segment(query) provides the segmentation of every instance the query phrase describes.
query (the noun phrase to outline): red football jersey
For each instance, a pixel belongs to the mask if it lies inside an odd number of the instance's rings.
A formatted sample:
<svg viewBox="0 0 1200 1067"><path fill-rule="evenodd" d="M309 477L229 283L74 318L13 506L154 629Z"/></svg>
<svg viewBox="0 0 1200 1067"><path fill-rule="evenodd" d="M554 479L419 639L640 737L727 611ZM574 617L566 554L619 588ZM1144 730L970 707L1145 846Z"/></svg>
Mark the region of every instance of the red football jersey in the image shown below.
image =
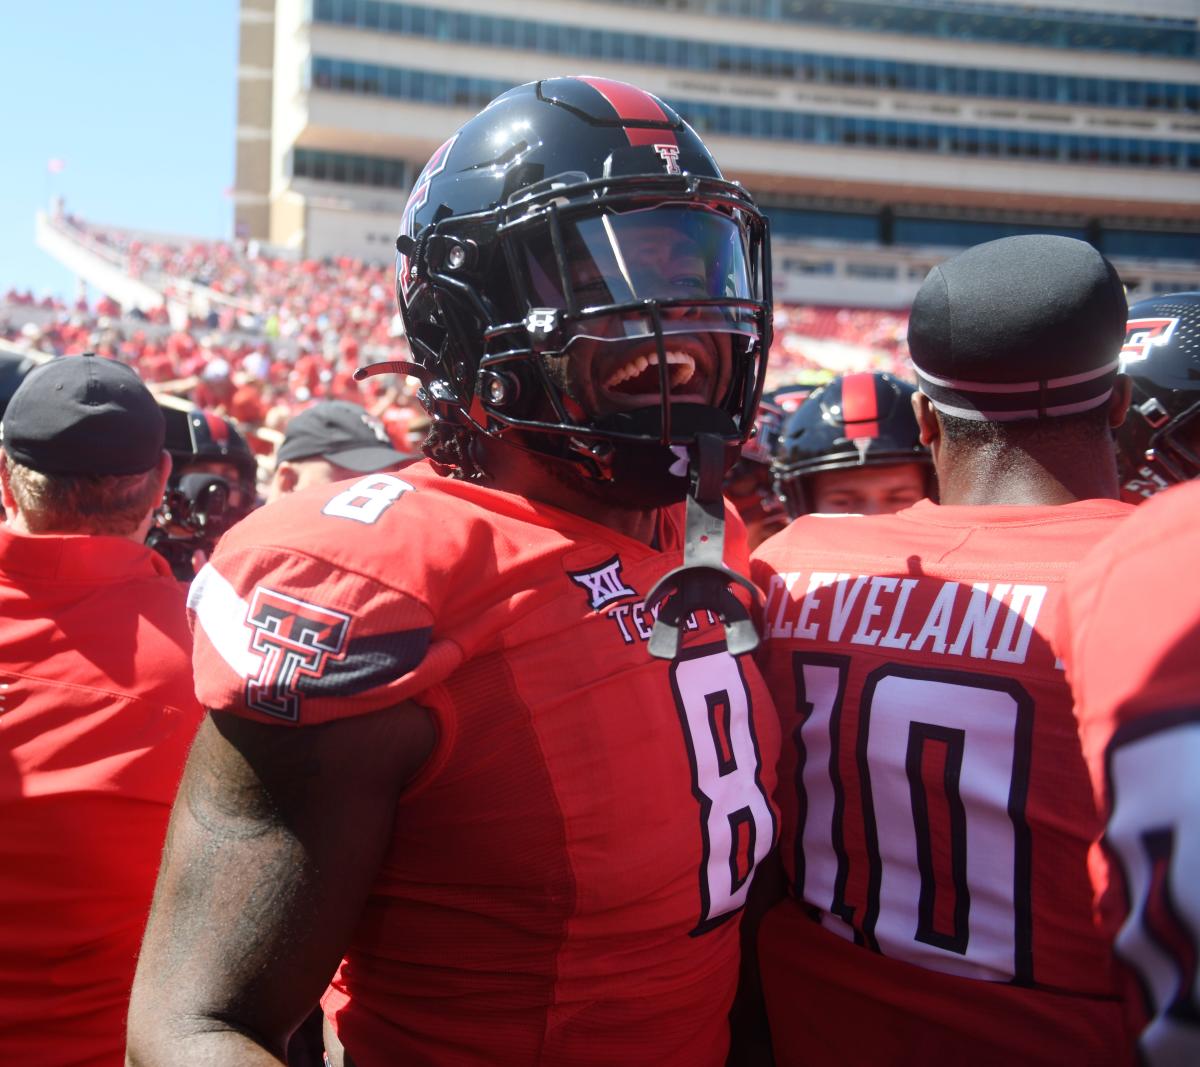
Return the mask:
<svg viewBox="0 0 1200 1067"><path fill-rule="evenodd" d="M1193 482L1152 497L1109 539L1094 550L1070 576L1061 617L1061 646L1074 693L1082 743L1100 808L1108 816L1103 839L1092 849L1090 861L1101 921L1141 990L1130 998L1136 1028L1143 1029L1138 1049L1145 1064L1200 1063L1200 796L1200 586L1195 578L1200 549L1200 483Z"/></svg>
<svg viewBox="0 0 1200 1067"><path fill-rule="evenodd" d="M123 1063L128 997L160 860L167 823L186 754L202 714L191 689L190 649L183 596L164 559L130 540L95 536L19 536L0 524L0 1062L37 1064L41 1067L116 1067Z"/></svg>
<svg viewBox="0 0 1200 1067"><path fill-rule="evenodd" d="M436 753L399 803L392 844L355 936L323 1004L359 1067L410 1062L447 1064L722 1065L727 1047L726 1017L736 984L738 920L755 864L773 845L776 820L770 801L778 743L777 716L753 660L728 655L721 627L701 613L674 663L651 658L647 646L653 620L642 601L659 577L682 561L681 508L665 513L655 549L574 515L471 483L441 479L425 464L295 495L251 515L226 536L194 587L197 691L205 705L297 727L389 707L408 697L431 710L440 728ZM734 518L726 559L746 574L745 533Z"/></svg>
<svg viewBox="0 0 1200 1067"><path fill-rule="evenodd" d="M942 1063L1122 1062L1122 1016L1106 947L1092 923L1085 854L1098 822L1075 729L1067 683L1048 640L1062 581L1070 565L1132 510L1126 503L1095 499L1057 507L941 507L926 500L891 516L808 516L759 548L751 573L767 593L765 675L779 707L785 741L779 767L782 858L794 891L765 922L760 937L761 963L776 1052L781 1064L911 1062L925 1050Z"/></svg>

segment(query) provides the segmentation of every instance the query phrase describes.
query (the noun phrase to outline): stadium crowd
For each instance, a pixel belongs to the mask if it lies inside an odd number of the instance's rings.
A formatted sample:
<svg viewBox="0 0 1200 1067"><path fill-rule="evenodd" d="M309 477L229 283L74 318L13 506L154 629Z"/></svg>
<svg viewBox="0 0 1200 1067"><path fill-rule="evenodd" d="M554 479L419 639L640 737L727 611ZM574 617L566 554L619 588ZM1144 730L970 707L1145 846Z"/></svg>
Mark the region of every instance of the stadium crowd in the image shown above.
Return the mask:
<svg viewBox="0 0 1200 1067"><path fill-rule="evenodd" d="M165 296L152 313L5 294L0 339L20 358L0 436L0 626L0 1054L50 1067L208 1063L367 1067L396 1064L696 1067L1184 1063L1200 1061L1196 896L1200 593L1187 581L1200 496L1200 294L1172 294L1129 307L1117 270L1088 243L1032 234L977 245L933 268L909 312L771 306L763 216L663 102L629 85L565 77L508 91L438 150L401 223L399 277L353 261L291 261L236 242L173 243L63 217L80 241ZM480 266L515 194L475 158L497 130L541 130L527 185L507 238L521 250L521 283ZM517 330L496 311L529 292ZM614 93L640 118L606 121Z"/></svg>
<svg viewBox="0 0 1200 1067"><path fill-rule="evenodd" d="M16 351L56 356L93 352L130 364L158 392L167 392L231 418L258 453L269 457L290 417L321 398L354 401L385 422L397 448L412 449L426 424L413 388L400 379L355 381L353 372L369 362L410 358L381 267L346 259L330 262L268 258L223 242L146 245L119 230L90 228L75 218L71 222L108 249L123 251L130 276L137 276L135 262L154 263L166 300L185 282L200 282L222 292L245 295L245 311L226 306L172 327L165 304L149 312L125 311L109 296L73 304L12 289L0 298L0 338ZM908 381L913 377L904 340L906 314L873 309L776 306L775 340L769 363L768 389L796 383L820 384L846 368L882 370ZM197 267L209 252L216 252L220 271L201 272ZM831 344L838 357L826 355Z"/></svg>
<svg viewBox="0 0 1200 1067"><path fill-rule="evenodd" d="M322 397L356 400L377 408L378 389L355 383L350 374L364 361L408 358L389 268L352 259L312 260L270 253L256 242L201 241L160 238L91 223L65 212L58 224L85 247L121 267L128 276L151 283L164 296L160 307L126 312L109 296L68 306L58 299L12 290L0 297L0 338L28 350L57 356L95 350L136 366L145 380L153 383L198 381L174 391L191 394L201 407L220 407L251 433L261 424L277 429L287 407L268 422L265 415L278 405L301 405ZM879 369L911 380L905 340L906 313L886 310L779 305L774 312L775 344L770 358L770 385L826 380L851 360L856 369ZM167 307L186 291L189 315L173 329ZM845 349L837 360L821 359L827 343Z"/></svg>

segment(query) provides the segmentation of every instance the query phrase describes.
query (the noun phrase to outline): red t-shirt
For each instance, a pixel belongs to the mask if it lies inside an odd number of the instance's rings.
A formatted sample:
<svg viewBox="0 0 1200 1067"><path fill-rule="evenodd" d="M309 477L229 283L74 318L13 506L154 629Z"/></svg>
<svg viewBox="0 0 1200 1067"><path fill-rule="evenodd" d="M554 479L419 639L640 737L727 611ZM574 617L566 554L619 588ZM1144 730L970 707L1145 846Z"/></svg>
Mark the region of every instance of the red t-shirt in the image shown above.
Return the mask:
<svg viewBox="0 0 1200 1067"><path fill-rule="evenodd" d="M167 820L188 747L202 714L192 691L189 636L182 595L164 560L141 545L115 537L18 535L0 525L0 1060L49 1067L118 1067L123 1063L128 995L159 864Z"/></svg>
<svg viewBox="0 0 1200 1067"><path fill-rule="evenodd" d="M910 1062L926 1053L943 1063L1121 1062L1121 1010L1106 945L1092 923L1085 855L1098 821L1079 748L1067 685L1048 641L1062 581L1070 565L1132 510L1117 501L1091 500L1058 507L941 507L926 500L892 516L811 516L799 520L757 550L751 574L767 593L765 674L780 709L784 745L780 765L781 853L794 893L764 921L760 942L763 977L777 1055L782 1065Z"/></svg>
<svg viewBox="0 0 1200 1067"><path fill-rule="evenodd" d="M1197 562L1200 553L1200 484L1193 482L1155 496L1082 562L1069 579L1060 621L1061 645L1074 692L1083 750L1107 828L1089 856L1103 929L1115 939L1117 955L1129 967L1133 1024L1141 1033L1139 1049L1144 1064L1200 1063L1200 954L1200 603Z"/></svg>
<svg viewBox="0 0 1200 1067"><path fill-rule="evenodd" d="M676 663L653 659L646 648L653 621L642 602L657 578L681 562L681 508L664 515L657 550L566 512L477 485L439 478L424 464L293 495L251 515L223 538L211 563L193 584L198 692L204 704L278 724L304 726L390 707L409 697L433 712L441 735L430 762L399 802L393 842L324 1007L358 1067L403 1063L720 1066L728 1048L726 1018L736 984L738 920L754 864L772 847L776 819L770 803L778 739L775 711L752 659L727 654L721 629L702 615ZM747 571L744 532L734 518L727 559Z"/></svg>

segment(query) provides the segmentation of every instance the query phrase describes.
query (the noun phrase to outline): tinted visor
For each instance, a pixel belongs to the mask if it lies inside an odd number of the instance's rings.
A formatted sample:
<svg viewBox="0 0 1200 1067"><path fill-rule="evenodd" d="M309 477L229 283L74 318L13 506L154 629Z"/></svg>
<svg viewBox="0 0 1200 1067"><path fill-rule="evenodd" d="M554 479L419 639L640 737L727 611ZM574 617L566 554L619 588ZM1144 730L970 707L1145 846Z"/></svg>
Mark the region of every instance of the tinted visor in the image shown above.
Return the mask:
<svg viewBox="0 0 1200 1067"><path fill-rule="evenodd" d="M564 261L558 259L548 226L527 237L523 247L532 306L566 308L573 302L579 316L568 325L568 338L587 337L597 340L626 340L654 334L652 317L634 306L650 300L668 305L662 317L663 333L726 332L756 335L755 310L737 302L761 299L752 286L746 230L731 215L698 205L667 204L618 213L613 212L561 220Z"/></svg>

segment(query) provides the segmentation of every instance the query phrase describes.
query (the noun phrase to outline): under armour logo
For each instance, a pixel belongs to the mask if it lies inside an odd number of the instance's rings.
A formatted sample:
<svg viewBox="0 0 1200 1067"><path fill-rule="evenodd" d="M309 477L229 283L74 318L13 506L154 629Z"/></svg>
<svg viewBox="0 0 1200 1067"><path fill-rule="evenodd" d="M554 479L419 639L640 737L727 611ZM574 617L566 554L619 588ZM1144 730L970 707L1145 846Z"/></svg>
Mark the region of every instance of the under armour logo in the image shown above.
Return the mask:
<svg viewBox="0 0 1200 1067"><path fill-rule="evenodd" d="M300 696L298 685L301 677L321 677L329 659L342 659L351 617L346 614L295 599L261 586L256 588L245 620L254 630L251 647L264 657L257 677L247 680L244 698L248 707L266 714L291 721L298 721Z"/></svg>
<svg viewBox="0 0 1200 1067"><path fill-rule="evenodd" d="M678 162L680 149L676 144L654 144L653 148L663 161L668 174L676 175L682 173Z"/></svg>
<svg viewBox="0 0 1200 1067"><path fill-rule="evenodd" d="M535 336L542 337L550 336L558 327L558 310L554 308L532 308L526 318L525 325L528 333Z"/></svg>
<svg viewBox="0 0 1200 1067"><path fill-rule="evenodd" d="M620 599L631 596L635 597L640 594L625 584L620 574L621 562L617 555L593 570L586 572L568 572L571 579L588 591L590 610L597 611L606 605Z"/></svg>

